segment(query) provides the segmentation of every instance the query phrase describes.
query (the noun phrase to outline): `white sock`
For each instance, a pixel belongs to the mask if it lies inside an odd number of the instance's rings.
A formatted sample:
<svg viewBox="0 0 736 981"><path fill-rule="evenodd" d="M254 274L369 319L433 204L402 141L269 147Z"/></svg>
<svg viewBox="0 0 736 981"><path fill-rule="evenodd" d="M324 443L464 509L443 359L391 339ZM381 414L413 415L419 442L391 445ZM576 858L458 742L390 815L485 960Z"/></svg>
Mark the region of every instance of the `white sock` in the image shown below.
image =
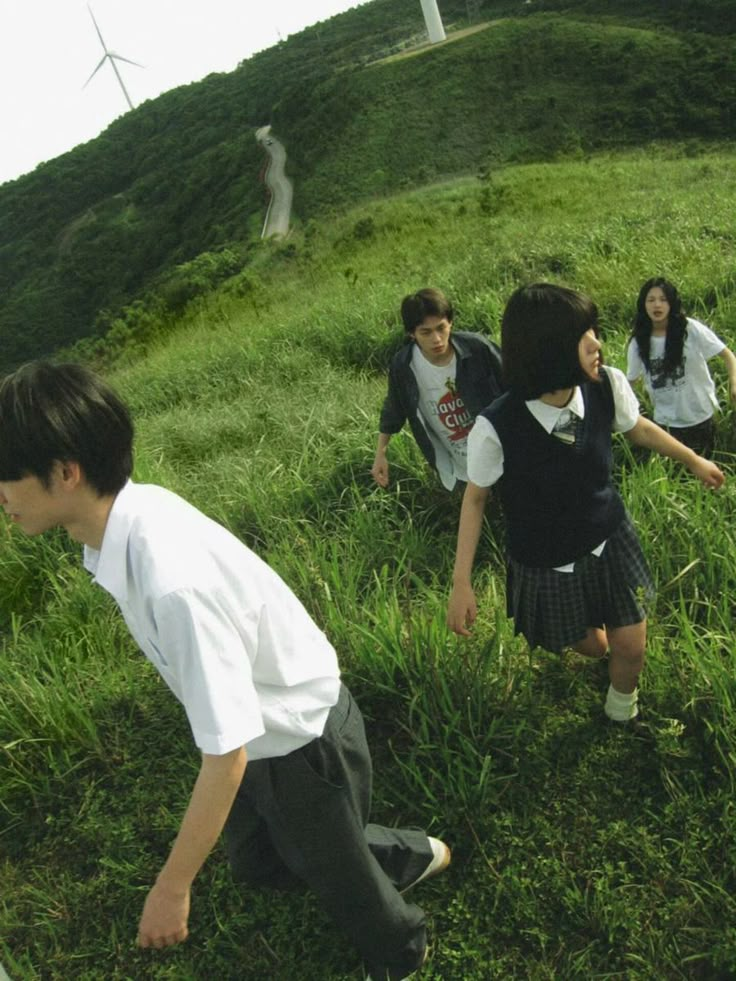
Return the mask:
<svg viewBox="0 0 736 981"><path fill-rule="evenodd" d="M638 690L636 687L631 694L618 692L611 683L608 690L604 707L605 714L614 721L619 722L625 722L638 716Z"/></svg>

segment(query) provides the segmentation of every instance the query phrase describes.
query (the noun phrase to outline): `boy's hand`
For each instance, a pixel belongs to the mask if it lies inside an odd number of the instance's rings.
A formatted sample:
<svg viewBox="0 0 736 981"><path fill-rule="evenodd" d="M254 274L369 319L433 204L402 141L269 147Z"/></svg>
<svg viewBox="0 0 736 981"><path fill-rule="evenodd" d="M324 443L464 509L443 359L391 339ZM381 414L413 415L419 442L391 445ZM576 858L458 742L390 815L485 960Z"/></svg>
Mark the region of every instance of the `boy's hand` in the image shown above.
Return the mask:
<svg viewBox="0 0 736 981"><path fill-rule="evenodd" d="M725 476L721 470L713 462L699 456L691 468L691 471L705 486L715 490L719 489L725 481Z"/></svg>
<svg viewBox="0 0 736 981"><path fill-rule="evenodd" d="M139 926L138 945L144 948L152 947L161 948L176 944L186 939L188 935L188 919L190 903L190 893L188 889L182 893L171 892L157 882L150 891L146 899Z"/></svg>
<svg viewBox="0 0 736 981"><path fill-rule="evenodd" d="M472 626L477 616L477 603L471 584L455 584L449 598L447 617L447 625L454 632L463 636L470 636L472 632L468 628Z"/></svg>
<svg viewBox="0 0 736 981"><path fill-rule="evenodd" d="M384 488L388 487L389 479L389 467L387 458L385 453L380 453L376 455L371 471L374 481L380 486Z"/></svg>

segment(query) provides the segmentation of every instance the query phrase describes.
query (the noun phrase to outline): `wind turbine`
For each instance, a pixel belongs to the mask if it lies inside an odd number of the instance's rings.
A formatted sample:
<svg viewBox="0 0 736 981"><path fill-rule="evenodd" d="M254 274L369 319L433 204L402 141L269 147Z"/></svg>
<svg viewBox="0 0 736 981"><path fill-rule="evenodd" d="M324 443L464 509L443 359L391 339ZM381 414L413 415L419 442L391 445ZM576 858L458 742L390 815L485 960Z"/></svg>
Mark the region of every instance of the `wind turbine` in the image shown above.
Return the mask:
<svg viewBox="0 0 736 981"><path fill-rule="evenodd" d="M116 64L116 60L120 60L139 67L145 67L138 63L113 52L108 50L105 43L91 8L88 4L88 9L97 33L104 51L103 57L83 87L87 86L97 72L102 66L106 60L109 60L130 109L134 108Z"/></svg>
<svg viewBox="0 0 736 981"><path fill-rule="evenodd" d="M437 43L445 40L446 36L441 17L436 0L421 0L421 4L429 37L430 43Z"/></svg>

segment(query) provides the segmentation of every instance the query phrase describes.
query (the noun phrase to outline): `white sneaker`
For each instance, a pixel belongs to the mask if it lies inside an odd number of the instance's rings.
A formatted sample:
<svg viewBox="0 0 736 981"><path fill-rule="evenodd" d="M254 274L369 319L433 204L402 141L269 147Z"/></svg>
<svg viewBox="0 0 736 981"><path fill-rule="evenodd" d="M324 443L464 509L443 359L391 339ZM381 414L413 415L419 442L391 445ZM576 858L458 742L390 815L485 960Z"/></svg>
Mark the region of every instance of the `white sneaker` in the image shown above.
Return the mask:
<svg viewBox="0 0 736 981"><path fill-rule="evenodd" d="M402 894L415 886L422 881L443 872L449 865L451 861L451 850L442 840L428 836L428 841L432 851L432 858L427 866L421 874L412 882L401 890Z"/></svg>

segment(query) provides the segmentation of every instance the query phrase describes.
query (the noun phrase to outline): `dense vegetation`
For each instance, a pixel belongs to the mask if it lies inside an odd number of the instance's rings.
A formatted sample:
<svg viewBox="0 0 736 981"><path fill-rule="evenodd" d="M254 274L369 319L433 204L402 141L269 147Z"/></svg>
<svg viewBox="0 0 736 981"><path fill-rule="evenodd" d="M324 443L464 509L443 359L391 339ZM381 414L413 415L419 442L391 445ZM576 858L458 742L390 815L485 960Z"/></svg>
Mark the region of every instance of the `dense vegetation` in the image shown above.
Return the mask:
<svg viewBox="0 0 736 981"><path fill-rule="evenodd" d="M391 441L392 485L383 493L368 478L388 357L399 339L398 299L427 282L445 287L458 304L458 325L497 334L499 314L511 289L523 280L550 277L590 291L602 309L607 359L619 365L638 285L656 271L680 283L687 307L736 345L733 152L685 156L665 147L556 163L519 165L370 203L295 236L288 246L256 248L257 273L242 273L191 304L170 335L149 336L146 358L120 357L113 379L134 408L138 430L137 476L175 488L238 533L286 578L336 643L347 678L366 713L377 770L376 819L425 826L454 846L454 866L415 895L429 915L433 944L426 981L597 979L725 981L735 975L736 772L734 411L728 408L718 423L719 457L731 480L717 496L659 460L637 461L617 443L617 475L658 582L642 696L653 728L650 744L606 728L600 713L606 682L603 666L527 650L504 616L499 516L492 507L476 574L482 616L469 644L447 633L443 617L460 503L429 475L408 435ZM168 952L138 952L133 943L143 897L169 846L198 765L184 716L135 649L107 599L79 568L78 549L62 535L30 540L4 526L0 619L6 638L0 658L0 958L15 981L116 981L146 979L242 981L359 981L358 961L309 897L237 893L218 849L195 886L190 941Z"/></svg>
<svg viewBox="0 0 736 981"><path fill-rule="evenodd" d="M259 176L264 160L254 138L255 127L271 121L286 141L296 188L296 215L306 222L376 194L515 161L582 155L603 147L675 138L719 139L734 135L734 6L726 0L567 0L536 0L529 4L508 0L442 0L443 17L451 32L490 21L490 27L414 57L397 57L422 40L421 6L401 0L375 0L295 36L245 61L237 70L171 91L116 120L103 135L0 189L0 368L117 329L117 336L151 332L152 326L176 317L185 303L235 271L251 267L265 203Z"/></svg>
<svg viewBox="0 0 736 981"><path fill-rule="evenodd" d="M392 189L494 167L501 162L583 156L595 149L660 140L718 137L734 132L733 104L736 97L736 46L730 41L601 23L541 15L534 18L501 21L456 42L323 84L313 92L309 113L303 114L306 96L278 106L274 123L289 145L302 214L322 213L327 201L335 207ZM315 121L319 122L320 140L312 138Z"/></svg>

